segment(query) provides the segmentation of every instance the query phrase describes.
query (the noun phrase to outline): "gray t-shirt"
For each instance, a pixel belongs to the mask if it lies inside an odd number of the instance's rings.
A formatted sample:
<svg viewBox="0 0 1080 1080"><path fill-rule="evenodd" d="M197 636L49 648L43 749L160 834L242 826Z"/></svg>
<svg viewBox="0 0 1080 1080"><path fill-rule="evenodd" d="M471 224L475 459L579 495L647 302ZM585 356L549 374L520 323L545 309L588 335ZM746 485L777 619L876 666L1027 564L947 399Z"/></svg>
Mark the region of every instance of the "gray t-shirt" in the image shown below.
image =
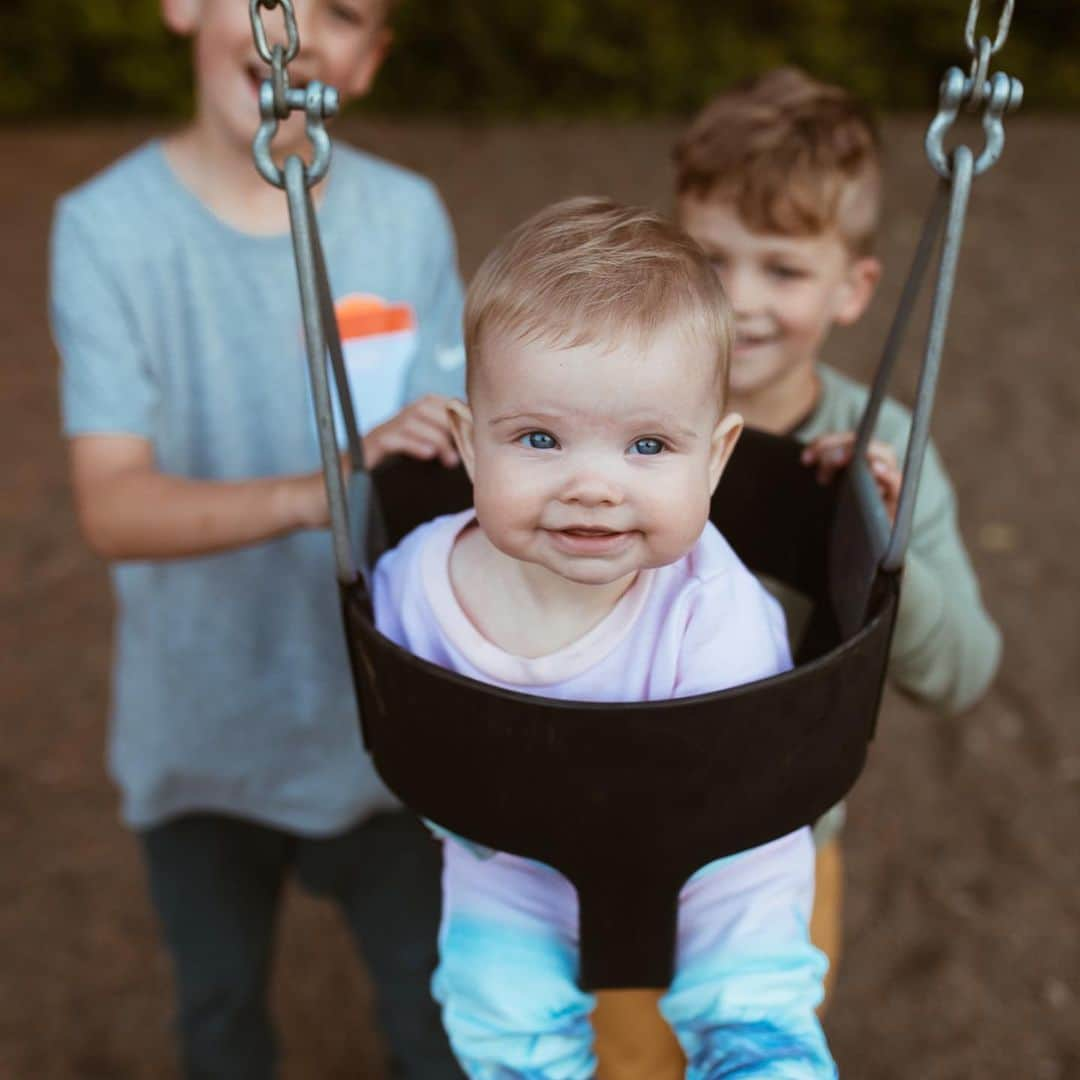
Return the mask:
<svg viewBox="0 0 1080 1080"><path fill-rule="evenodd" d="M65 434L128 433L151 439L159 469L172 475L224 481L314 470L319 466L290 238L242 234L217 218L178 181L156 141L133 152L59 201L52 234L52 323L62 362L62 409ZM120 563L112 567L117 613L109 763L124 796L123 817L137 829L192 811L225 812L303 833L328 834L395 800L379 781L360 745L328 532L301 532L233 552L183 560ZM461 295L452 230L433 186L419 176L338 144L318 215L350 369L372 392L357 405L367 428L409 400L429 392L462 393Z"/></svg>

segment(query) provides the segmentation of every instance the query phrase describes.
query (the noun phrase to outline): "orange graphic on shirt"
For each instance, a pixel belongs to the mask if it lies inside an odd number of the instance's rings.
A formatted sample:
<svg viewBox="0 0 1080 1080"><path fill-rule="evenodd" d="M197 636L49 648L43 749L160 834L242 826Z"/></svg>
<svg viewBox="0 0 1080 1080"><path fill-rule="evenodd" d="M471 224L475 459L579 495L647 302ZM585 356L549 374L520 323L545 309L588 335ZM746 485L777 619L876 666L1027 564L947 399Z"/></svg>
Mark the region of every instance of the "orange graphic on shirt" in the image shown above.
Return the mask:
<svg viewBox="0 0 1080 1080"><path fill-rule="evenodd" d="M400 410L404 401L409 369L418 344L417 317L408 303L391 302L372 294L351 294L340 298L334 306L339 328L344 364L354 406L362 430L367 431L391 418ZM340 407L335 398L335 411L339 413Z"/></svg>
<svg viewBox="0 0 1080 1080"><path fill-rule="evenodd" d="M415 317L411 306L405 303L390 303L377 296L366 294L351 294L334 305L342 341L373 337L379 335L415 330Z"/></svg>

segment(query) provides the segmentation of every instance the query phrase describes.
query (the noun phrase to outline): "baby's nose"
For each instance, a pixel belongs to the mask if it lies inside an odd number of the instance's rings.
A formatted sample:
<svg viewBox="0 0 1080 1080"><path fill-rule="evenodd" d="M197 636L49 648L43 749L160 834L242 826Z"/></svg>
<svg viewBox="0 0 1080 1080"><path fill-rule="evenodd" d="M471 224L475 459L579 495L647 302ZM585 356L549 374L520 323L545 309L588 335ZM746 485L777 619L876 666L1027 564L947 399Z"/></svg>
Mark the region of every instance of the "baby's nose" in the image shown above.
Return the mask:
<svg viewBox="0 0 1080 1080"><path fill-rule="evenodd" d="M608 471L594 468L586 470L578 470L569 478L563 492L564 501L590 506L605 505L617 505L623 501L621 488Z"/></svg>

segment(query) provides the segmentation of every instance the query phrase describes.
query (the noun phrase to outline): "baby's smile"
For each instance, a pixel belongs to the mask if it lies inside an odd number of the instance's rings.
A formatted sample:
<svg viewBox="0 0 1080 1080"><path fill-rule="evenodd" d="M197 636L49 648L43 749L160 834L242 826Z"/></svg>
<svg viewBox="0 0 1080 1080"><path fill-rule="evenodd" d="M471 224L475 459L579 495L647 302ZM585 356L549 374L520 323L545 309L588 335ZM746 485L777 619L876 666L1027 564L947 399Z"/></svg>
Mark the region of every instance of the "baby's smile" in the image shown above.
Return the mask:
<svg viewBox="0 0 1080 1080"><path fill-rule="evenodd" d="M630 543L633 538L633 532L615 530L600 526L588 526L581 525L546 530L557 547L569 554L588 556L609 556L620 551Z"/></svg>

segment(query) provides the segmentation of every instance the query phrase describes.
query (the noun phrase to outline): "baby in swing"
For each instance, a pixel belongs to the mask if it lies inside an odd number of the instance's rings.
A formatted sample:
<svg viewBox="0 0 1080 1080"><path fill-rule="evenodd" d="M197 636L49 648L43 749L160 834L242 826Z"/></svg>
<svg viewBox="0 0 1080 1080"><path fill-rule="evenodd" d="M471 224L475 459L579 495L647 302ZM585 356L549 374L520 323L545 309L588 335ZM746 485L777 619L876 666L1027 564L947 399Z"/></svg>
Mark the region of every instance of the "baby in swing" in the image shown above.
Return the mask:
<svg viewBox="0 0 1080 1080"><path fill-rule="evenodd" d="M468 293L465 315L468 401L450 404L453 438L474 486L474 508L424 524L380 560L373 579L376 619L382 633L429 661L491 684L550 698L602 701L660 700L712 691L774 675L792 666L782 612L708 520L710 499L741 432L742 419L726 407L733 318L716 274L702 250L658 214L584 197L548 207L518 228L483 263ZM676 975L659 1008L682 1044L689 1077L831 1077L837 1074L815 1014L827 961L808 939L815 853L808 828L710 864L687 881L680 895ZM577 901L571 883L545 864L507 854L486 852L450 837L445 840L444 907L434 988L454 1050L470 1077L581 1080L598 1074L590 1018L596 999L577 988Z"/></svg>

